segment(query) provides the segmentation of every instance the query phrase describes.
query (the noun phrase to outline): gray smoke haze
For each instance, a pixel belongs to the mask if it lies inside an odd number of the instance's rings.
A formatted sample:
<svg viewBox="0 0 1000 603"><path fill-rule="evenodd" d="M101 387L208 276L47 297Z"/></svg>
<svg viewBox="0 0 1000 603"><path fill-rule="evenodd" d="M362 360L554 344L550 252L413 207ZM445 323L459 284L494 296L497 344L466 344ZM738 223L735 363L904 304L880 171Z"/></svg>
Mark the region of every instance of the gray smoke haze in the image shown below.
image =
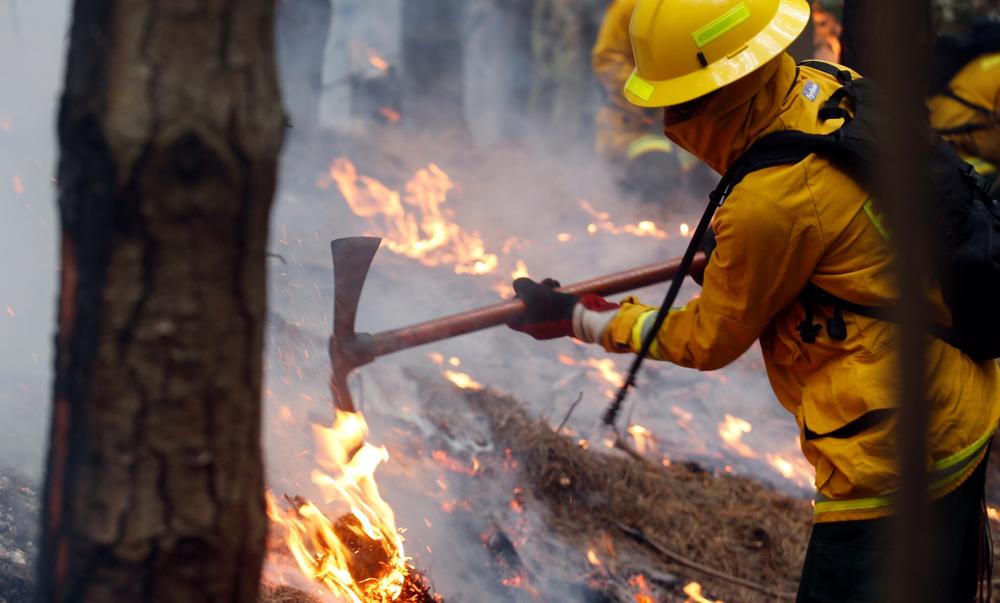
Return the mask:
<svg viewBox="0 0 1000 603"><path fill-rule="evenodd" d="M265 449L269 482L277 493L311 495L311 420L330 421L326 340L330 330L333 295L329 240L378 231L381 225L354 216L335 186L318 187L332 159L346 155L359 169L398 191L415 172L434 161L455 182L446 204L464 231L481 233L487 251L498 255L499 267L488 276L456 275L450 266L429 267L384 249L379 252L364 292L358 318L358 330L377 331L497 302L494 286L507 283L519 259L534 277L554 276L567 283L676 256L688 241L678 233L680 223L696 221L703 192L678 187L671 207L655 207L622 200L605 165L594 157L587 124L600 99L595 83L575 76L546 111L525 107L523 91L530 87L525 35L502 2L469 1L463 27L466 46L464 108L469 128L464 137L408 130L405 123L377 125L352 115L351 76L374 77L370 52L398 66L401 0L337 0L326 48L320 81L319 127L312 131L292 130L280 164L280 184L273 213L271 248L285 260L271 262L266 368ZM3 203L0 239L0 466L40 478L46 443L58 264L54 177L57 152L54 129L70 0L0 0L0 199ZM354 377L355 394L369 412L373 440L399 449L401 422L429 441L428 409L410 375L413 370L436 376L442 371L427 355L460 358L460 369L479 382L517 396L534 412L559 420L581 391L585 398L568 425L585 434L603 411L611 384L603 380L594 362L607 362L604 352L565 341L539 343L502 328L383 358ZM796 426L774 401L755 348L732 366L708 375L660 364L644 372L631 420L656 434L661 454L675 460L693 458L717 468L727 466L801 493L767 464L767 451L795 458ZM433 467L425 460L391 459L379 484L414 543L419 561L446 596L462 592L480 602L482 552L467 525L449 523L434 495L422 498L409 481L427 478ZM618 226L653 219L669 236L665 239L587 231L596 220L580 207L584 199ZM741 439L759 453L748 460L721 443L717 428L728 413L754 425ZM496 488L461 495L504 503ZM664 287L638 292L647 303L655 304ZM604 366L624 372L628 358L617 357ZM294 106L296 90L286 90L286 106Z"/></svg>
<svg viewBox="0 0 1000 603"><path fill-rule="evenodd" d="M57 244L58 217L55 210L53 178L57 156L54 124L61 81L65 34L68 24L69 0L3 0L0 4L0 203L3 209L0 232L0 365L0 464L36 476L40 475L48 414L48 395L54 327L56 282L58 275Z"/></svg>

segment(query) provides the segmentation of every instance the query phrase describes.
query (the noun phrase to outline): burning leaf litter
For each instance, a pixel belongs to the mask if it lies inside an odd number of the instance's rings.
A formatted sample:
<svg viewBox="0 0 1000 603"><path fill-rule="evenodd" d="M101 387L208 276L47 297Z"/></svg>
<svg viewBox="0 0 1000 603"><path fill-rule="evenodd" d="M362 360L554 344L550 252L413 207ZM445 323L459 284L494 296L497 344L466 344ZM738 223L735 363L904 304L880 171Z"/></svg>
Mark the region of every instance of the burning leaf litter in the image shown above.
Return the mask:
<svg viewBox="0 0 1000 603"><path fill-rule="evenodd" d="M283 507L271 492L267 493L267 512L302 573L325 586L330 593L352 603L414 602L432 600L407 562L401 534L395 525L395 513L382 498L375 482L375 469L389 458L387 449L367 443L367 424L361 414L338 411L332 427L312 426L318 450L316 461L319 466L311 472L311 480L321 493L323 509L304 498L290 498L291 508Z"/></svg>

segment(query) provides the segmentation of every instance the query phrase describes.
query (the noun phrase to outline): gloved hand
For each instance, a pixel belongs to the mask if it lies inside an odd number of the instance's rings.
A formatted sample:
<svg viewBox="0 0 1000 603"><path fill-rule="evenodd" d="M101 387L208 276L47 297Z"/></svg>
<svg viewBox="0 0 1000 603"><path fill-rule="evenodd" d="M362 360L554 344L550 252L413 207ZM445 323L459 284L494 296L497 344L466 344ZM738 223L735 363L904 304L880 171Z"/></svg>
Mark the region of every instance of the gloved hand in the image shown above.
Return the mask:
<svg viewBox="0 0 1000 603"><path fill-rule="evenodd" d="M567 336L582 336L574 330L574 313L578 318L583 310L606 312L618 308L618 304L614 304L595 294L587 294L579 296L555 290L560 286L558 281L548 278L539 283L527 278L518 278L512 283L517 298L521 299L527 307L526 311L517 319L508 323L510 328L527 334L538 340L544 340Z"/></svg>

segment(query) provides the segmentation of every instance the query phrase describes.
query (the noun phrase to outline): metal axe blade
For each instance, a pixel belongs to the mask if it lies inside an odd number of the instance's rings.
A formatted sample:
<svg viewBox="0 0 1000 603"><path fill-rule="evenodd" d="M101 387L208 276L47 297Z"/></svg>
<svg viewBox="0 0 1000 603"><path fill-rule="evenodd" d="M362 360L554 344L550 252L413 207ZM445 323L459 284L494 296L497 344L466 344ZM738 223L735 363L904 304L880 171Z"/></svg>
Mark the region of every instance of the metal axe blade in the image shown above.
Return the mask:
<svg viewBox="0 0 1000 603"><path fill-rule="evenodd" d="M349 237L331 241L334 272L334 288L333 332L329 340L329 351L332 365L331 388L335 404L339 409L354 412L355 408L347 384L347 377L351 371L374 360L374 356L365 353L362 345L367 335L355 333L355 322L360 298L368 272L382 239L377 237Z"/></svg>

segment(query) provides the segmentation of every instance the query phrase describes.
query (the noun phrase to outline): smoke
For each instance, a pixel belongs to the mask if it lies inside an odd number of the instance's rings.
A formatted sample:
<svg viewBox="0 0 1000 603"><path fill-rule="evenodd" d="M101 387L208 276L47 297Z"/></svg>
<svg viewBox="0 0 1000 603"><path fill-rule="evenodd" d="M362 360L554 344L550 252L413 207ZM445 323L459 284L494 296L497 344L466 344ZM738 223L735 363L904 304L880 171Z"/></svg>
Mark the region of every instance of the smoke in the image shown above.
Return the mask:
<svg viewBox="0 0 1000 603"><path fill-rule="evenodd" d="M592 120L601 98L589 71L589 44L601 15L596 3L538 3L520 14L511 7L522 2L470 1L463 16L463 128L429 132L406 118L393 123L372 100L397 101L398 83L383 74L372 54L400 72L401 0L337 0L317 73L289 64L302 59L280 44L283 71L302 76L284 83L293 128L280 165L280 185L273 214L271 250L283 257L271 262L264 429L268 480L277 492L310 495L310 421L330 422L326 342L332 322L333 285L328 240L363 233L371 226L351 213L336 189L315 186L333 158L348 155L362 171L399 190L415 171L435 161L456 183L447 203L453 221L481 233L487 249L501 258L498 270L487 276L456 275L446 266L431 268L383 249L377 257L363 294L358 329L377 331L497 302L494 285L506 283L520 260L534 277L554 276L566 283L678 255L688 240L678 232L681 222L693 223L704 192L679 183L668 205L645 205L623 199L606 164L594 155ZM54 128L70 0L0 0L0 198L3 202L0 313L0 452L3 464L39 480L45 448L58 270L54 176L57 151ZM460 359L461 369L479 382L514 394L536 413L560 419L581 392L584 400L566 424L585 434L601 415L613 384L600 380L589 362L608 358L602 351L563 341L538 343L502 328L383 358L354 378L355 394L369 412L373 438L398 448L409 433L430 442L437 428L427 422L425 403L408 370L440 372L427 353ZM790 449L795 436L794 422L776 405L760 366L759 352L752 351L737 364L710 375L660 364L645 370L630 417L656 435L665 454L755 473L789 488L762 460L744 459L724 446L716 431L727 413L754 424L742 442L758 450ZM431 473L430 461L417 455L408 467L397 454L380 482L416 545L413 553L445 594L474 591L489 582L476 571L487 559L469 525L448 520L437 499L420 497L406 476ZM669 236L665 239L588 231L595 218L580 206L583 199L618 226L653 219ZM504 502L510 485L500 482L488 491L460 492L458 498L480 498L487 509ZM528 30L524 17L545 10L550 28ZM657 302L663 287L638 292L649 303ZM536 57L559 50L561 60L543 65ZM612 367L624 372L628 358L616 357ZM545 538L542 522L532 520L541 540ZM315 125L301 111L318 112ZM577 364L559 362L560 353Z"/></svg>
<svg viewBox="0 0 1000 603"><path fill-rule="evenodd" d="M0 203L5 211L0 227L3 252L0 256L0 414L5 419L0 429L0 464L36 479L40 476L45 443L52 350L51 339L54 329L56 280L58 273L54 175L57 156L54 127L69 6L68 0L1 0L0 5L0 103Z"/></svg>

